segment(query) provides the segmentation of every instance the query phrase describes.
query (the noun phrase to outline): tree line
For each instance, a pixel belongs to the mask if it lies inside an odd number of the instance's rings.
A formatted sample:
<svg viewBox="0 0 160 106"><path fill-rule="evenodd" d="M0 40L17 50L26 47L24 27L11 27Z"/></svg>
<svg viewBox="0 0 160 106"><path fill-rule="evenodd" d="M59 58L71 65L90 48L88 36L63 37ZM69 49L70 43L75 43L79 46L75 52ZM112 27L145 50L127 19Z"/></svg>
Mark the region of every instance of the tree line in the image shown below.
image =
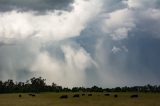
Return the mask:
<svg viewBox="0 0 160 106"><path fill-rule="evenodd" d="M14 81L9 79L9 80L2 82L4 81L0 81L0 93L27 93L32 92L36 93L45 92L153 92L157 93L156 92L160 93L160 86L155 85L153 86L148 84L148 85L143 86L125 87L106 88L98 87L99 86L94 86L90 88L81 87L65 88L64 88L61 86L56 85L58 84L52 83L52 85L47 85L46 83L46 79L44 79L41 77L37 78L33 77L25 82L14 82Z"/></svg>

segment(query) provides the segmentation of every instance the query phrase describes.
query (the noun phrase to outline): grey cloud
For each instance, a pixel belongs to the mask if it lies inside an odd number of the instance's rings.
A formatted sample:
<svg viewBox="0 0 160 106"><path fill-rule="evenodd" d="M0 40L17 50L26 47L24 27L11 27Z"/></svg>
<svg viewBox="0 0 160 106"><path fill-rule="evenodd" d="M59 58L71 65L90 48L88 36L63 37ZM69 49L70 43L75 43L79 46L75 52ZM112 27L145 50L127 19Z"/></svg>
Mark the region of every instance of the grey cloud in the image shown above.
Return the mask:
<svg viewBox="0 0 160 106"><path fill-rule="evenodd" d="M0 73L2 76L0 78L4 80L7 79L22 80L22 76L26 74L24 78L28 77L37 76L37 77L41 76L46 78L50 83L54 81L63 86L84 86L86 79L86 70L93 65L96 64L88 52L75 41L70 38L75 38L80 35L81 31L87 27L88 23L95 18L101 9L101 2L94 0L89 1L83 0L76 0L74 3L74 7L72 11L63 11L61 15L57 15L54 11L50 11L49 13L37 15L33 14L32 11L25 11L21 12L17 11L13 11L1 12L1 25L0 29L1 33L0 35L1 37L0 42L8 43L8 37L16 44L12 45L4 45L0 47ZM39 35L44 37L40 40L39 37L33 37L38 30L45 31ZM48 34L50 36L54 35L54 37L46 40ZM80 14L83 18L78 18ZM90 10L86 11L87 7ZM60 40L55 40L60 38ZM75 81L71 83L71 81Z"/></svg>
<svg viewBox="0 0 160 106"><path fill-rule="evenodd" d="M0 0L0 11L9 11L14 9L21 10L25 11L26 10L44 11L51 10L68 10L70 7L71 9L70 4L73 3L74 0Z"/></svg>
<svg viewBox="0 0 160 106"><path fill-rule="evenodd" d="M115 46L114 46L112 50L113 53L117 53L121 51L121 49Z"/></svg>
<svg viewBox="0 0 160 106"><path fill-rule="evenodd" d="M127 85L131 86L136 85L143 85L148 83L153 84L158 84L160 75L158 71L160 68L158 64L160 59L158 58L159 56L160 49L158 45L160 45L159 32L158 28L160 27L159 21L159 8L155 4L159 1L157 0L151 1L143 0L144 4L142 4L144 8L128 8L127 6L121 7L120 5L116 8L112 8L111 4L110 7L104 9L106 9L106 18L109 12L110 13L120 10L128 9L129 13L131 14L130 17L126 16L121 26L126 26L124 27L129 28L131 27L125 24L128 23L128 19L134 19L130 21L135 25L127 32L127 38L125 39L120 39L117 41L112 40L107 33L103 33L99 28L99 24L102 20L104 19L102 17L98 19L97 18L98 23L94 22L90 25L88 29L85 29L78 38L78 42L90 53L92 57L97 63L99 67L93 71L89 73L95 77L93 78L89 78L93 80L92 81L96 78L97 80L94 82L96 83L103 86L123 86ZM112 51L114 46L122 49L123 51L124 52L115 53L115 54L110 51ZM112 26L116 26L117 24L115 21L111 21L114 22ZM118 17L112 17L115 19L119 19L120 17L116 16ZM115 4L114 3L113 0L111 3ZM153 5L151 5L147 3L151 3ZM111 11L107 11L108 8ZM110 22L110 20L106 21ZM95 72L97 76L95 76ZM107 27L106 29L103 30L107 30ZM130 0L133 1L135 0ZM118 2L121 3L123 2Z"/></svg>
<svg viewBox="0 0 160 106"><path fill-rule="evenodd" d="M143 8L130 8L124 2L124 0L103 0L103 9L98 12L96 10L101 7L97 6L100 0L90 0L89 3L82 0L79 0L78 3L87 5L80 5L75 11L65 12L59 16L50 14L51 15L43 14L36 16L33 14L28 14L28 12L14 12L7 17L14 16L19 20L24 19L21 21L12 21L13 18L8 18L13 25L17 26L16 22L20 23L24 22L29 22L29 27L35 25L40 24L39 29L44 33L40 34L45 38L49 35L58 32L53 36L56 40L60 35L62 31L64 35L64 39L59 40L43 41L45 39L34 39L26 37L24 41L20 41L13 45L6 45L9 41L0 42L0 79L5 79L10 78L22 80L25 74L26 78L34 76L45 76L48 81L55 81L65 86L72 81L74 81L75 86L90 86L97 85L105 87L126 86L141 85L149 83L154 84L158 84L160 75L159 68L160 70L159 60L160 48L159 29L160 25L159 21L159 8L157 4L158 0L143 0ZM11 1L1 0L0 2L3 6L4 10L11 10L16 7L21 8L25 8L29 10L38 10L38 11L50 9L65 9L71 2L67 0L64 4L61 0L53 1L49 0L45 1L40 0L32 1L25 1L15 0ZM126 28L125 33L119 33L116 35L122 34L124 39L113 40L109 34L119 29L120 26ZM102 28L104 20L107 21L108 25L113 31L108 34L102 30L107 30L107 26L103 29ZM118 10L119 15L112 16L113 20L106 20L110 14L112 13L116 14ZM23 36L18 36L17 38L24 36L24 35L31 30L23 30L20 24L20 28ZM5 29L5 31L9 31L12 35L14 30L16 36L18 30L13 29L13 30ZM59 31L54 29L58 25L59 25L58 29L62 29L62 26L66 26L64 29ZM48 26L48 31L43 32L44 25ZM6 28L11 28L10 24L6 24L7 20L2 24L7 25ZM89 9L80 13L81 8ZM30 23L33 18L35 18L34 24ZM71 19L68 23L65 17L67 17ZM64 24L61 24L61 21L56 20L63 19ZM51 18L53 22L49 27L51 21L47 21ZM59 2L61 6L53 2ZM128 0L131 1L141 1L139 0ZM122 49L117 53L118 48ZM94 5L89 5L91 1ZM52 5L58 6L53 8ZM80 18L80 22L76 20ZM53 38L49 36L49 40ZM125 13L125 18L122 13ZM71 32L76 30L76 33ZM2 19L5 20L6 16ZM119 20L116 23L115 20ZM22 24L23 27L26 24ZM64 82L64 78L67 82ZM151 5L146 3L151 3ZM28 4L31 3L31 6Z"/></svg>

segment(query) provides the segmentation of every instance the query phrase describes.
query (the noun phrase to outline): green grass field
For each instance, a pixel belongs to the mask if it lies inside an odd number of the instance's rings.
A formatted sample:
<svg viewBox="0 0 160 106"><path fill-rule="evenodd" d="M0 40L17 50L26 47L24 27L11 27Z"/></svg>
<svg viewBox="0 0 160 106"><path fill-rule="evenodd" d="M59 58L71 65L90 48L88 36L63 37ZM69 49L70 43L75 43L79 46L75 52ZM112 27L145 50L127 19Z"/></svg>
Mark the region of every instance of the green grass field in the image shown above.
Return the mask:
<svg viewBox="0 0 160 106"><path fill-rule="evenodd" d="M108 96L104 96L104 94L102 93L93 93L92 92L93 96L89 96L85 95L86 96L80 96L79 98L75 98L71 97L75 94L71 93L42 93L40 94L36 94L36 97L32 97L27 94L22 94L22 97L20 98L17 96L20 94L0 94L0 106L160 106L160 94L149 93L143 94L145 93L140 93L138 98L130 98L130 95L134 94L132 93L115 93L118 94L118 98L114 98L114 93L109 93L112 95ZM59 97L64 94L66 94L70 97L67 99L60 99ZM81 94L80 92L79 94Z"/></svg>

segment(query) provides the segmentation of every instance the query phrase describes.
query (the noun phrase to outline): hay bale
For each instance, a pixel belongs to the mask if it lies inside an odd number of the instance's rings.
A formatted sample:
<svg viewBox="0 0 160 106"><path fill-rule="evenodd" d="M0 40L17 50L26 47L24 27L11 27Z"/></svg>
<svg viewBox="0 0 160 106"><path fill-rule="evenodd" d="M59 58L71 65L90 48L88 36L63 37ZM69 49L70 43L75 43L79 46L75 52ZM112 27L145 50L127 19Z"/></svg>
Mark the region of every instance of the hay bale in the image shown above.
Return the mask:
<svg viewBox="0 0 160 106"><path fill-rule="evenodd" d="M35 97L37 95L33 94L32 93L32 97Z"/></svg>
<svg viewBox="0 0 160 106"><path fill-rule="evenodd" d="M79 94L75 94L75 95L72 96L78 98L81 96Z"/></svg>
<svg viewBox="0 0 160 106"><path fill-rule="evenodd" d="M63 99L67 99L68 97L68 95L61 95L60 98Z"/></svg>
<svg viewBox="0 0 160 106"><path fill-rule="evenodd" d="M138 98L138 95L136 94L129 96L132 98Z"/></svg>
<svg viewBox="0 0 160 106"><path fill-rule="evenodd" d="M106 96L110 96L110 94L103 94Z"/></svg>
<svg viewBox="0 0 160 106"><path fill-rule="evenodd" d="M92 96L92 94L88 94L88 96Z"/></svg>
<svg viewBox="0 0 160 106"><path fill-rule="evenodd" d="M85 96L85 94L82 94L82 96Z"/></svg>
<svg viewBox="0 0 160 106"><path fill-rule="evenodd" d="M19 95L20 99L22 96L20 93Z"/></svg>
<svg viewBox="0 0 160 106"><path fill-rule="evenodd" d="M113 96L116 98L119 96L116 94Z"/></svg>

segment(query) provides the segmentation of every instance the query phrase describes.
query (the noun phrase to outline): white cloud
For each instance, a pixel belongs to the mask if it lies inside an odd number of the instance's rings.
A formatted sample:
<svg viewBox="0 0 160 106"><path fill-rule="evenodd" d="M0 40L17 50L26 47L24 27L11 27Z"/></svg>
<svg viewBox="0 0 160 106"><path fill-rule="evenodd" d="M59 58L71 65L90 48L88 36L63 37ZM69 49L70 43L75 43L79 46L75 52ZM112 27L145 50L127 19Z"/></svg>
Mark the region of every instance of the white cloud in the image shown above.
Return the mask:
<svg viewBox="0 0 160 106"><path fill-rule="evenodd" d="M144 35L156 38L160 38L159 34L160 32L159 28L160 24L159 20L160 18L160 9L159 9L155 7L149 7L145 6L145 9L141 9L131 10L133 14L133 18L134 18L136 26L136 31L137 29L139 33L144 33Z"/></svg>
<svg viewBox="0 0 160 106"><path fill-rule="evenodd" d="M156 4L157 0L151 0L153 1L147 0L124 0L124 4L125 2L127 4L129 8L138 8L141 9L139 8L144 9L147 7L147 8L150 7L154 7Z"/></svg>
<svg viewBox="0 0 160 106"><path fill-rule="evenodd" d="M2 52L0 55L1 59L0 61L0 65L3 65L1 73L6 76L5 79L12 78L15 80L19 80L19 71L23 70L23 69L27 70L27 73L33 73L29 77L37 76L37 77L41 76L46 78L49 84L54 81L59 84L63 86L70 86L68 87L77 86L84 86L86 82L85 78L85 70L95 63L87 52L83 48L79 46L75 48L69 45L71 42L66 40L73 37L80 36L81 31L82 31L87 27L88 23L92 21L99 14L102 5L102 1L92 0L74 0L76 1L72 4L73 8L71 11L65 11L59 10L53 11L49 11L43 14L39 13L36 11L25 11L21 12L16 10L5 12L0 12L0 42L9 44L14 43L15 45L11 45L7 48L7 44L0 48L0 52ZM61 40L62 43L57 44L57 48L61 50L60 52L65 55L60 59L55 56L60 54L53 55L58 52L56 51L51 53L45 45L47 45L52 42L58 42ZM63 42L67 42L65 46ZM10 74L11 72L16 74ZM22 53L23 55L19 55ZM4 57L2 61L3 55Z"/></svg>
<svg viewBox="0 0 160 106"><path fill-rule="evenodd" d="M112 37L113 40L121 40L127 38L128 36L129 31L131 31L135 26L134 21L134 17L133 19L132 14L130 10L128 9L120 9L122 10L117 10L110 13L109 14L108 18L104 20L106 21L105 22L103 28L104 32L108 34L108 35Z"/></svg>
<svg viewBox="0 0 160 106"><path fill-rule="evenodd" d="M124 51L122 52L128 52L129 51L126 47L126 46L119 47L113 46L112 51L114 54Z"/></svg>
<svg viewBox="0 0 160 106"><path fill-rule="evenodd" d="M112 48L112 52L115 53L117 53L121 51L121 49L115 46Z"/></svg>
<svg viewBox="0 0 160 106"><path fill-rule="evenodd" d="M0 15L0 38L5 40L8 39L25 39L29 37L35 38L33 37L35 37L44 41L53 40L51 41L57 40L61 40L66 39L72 37L79 36L82 30L86 27L87 23L91 21L100 11L102 3L96 0L87 0L89 1L83 0L74 0L76 1L72 4L73 8L70 12L57 10L58 11L50 11L44 14L36 14L36 11L19 12L15 10L7 12L1 12Z"/></svg>
<svg viewBox="0 0 160 106"><path fill-rule="evenodd" d="M129 0L125 1L125 6L121 1L117 0L76 0L72 5L73 9L70 11L63 11L59 10L49 11L45 13L41 14L36 11L26 11L20 12L16 10L5 12L0 12L0 77L8 79L9 78L18 79L21 74L21 70L25 69L28 73L32 73L30 77L37 76L37 77L41 76L46 78L48 82L47 83L55 82L63 86L83 86L87 82L86 77L86 69L91 68L95 71L91 74L95 74L99 75L98 78L94 76L96 81L98 82L93 84L101 84L104 86L108 85L111 86L123 83L124 85L129 83L131 80L130 75L127 76L127 69L126 67L127 63L130 59L128 51L133 48L129 48L123 44L123 40L131 36L130 33L135 36L137 36L137 32L134 31L141 31L139 35L142 34L142 36L152 36L159 36L160 16L160 12L159 8L155 6L155 0L152 1L148 0ZM111 56L111 52L116 53L121 52L120 55L116 55L113 59ZM74 39L67 40L67 38L78 37L78 41ZM69 43L74 40L76 45ZM13 42L17 42L13 45L4 45L13 43ZM82 31L83 31L82 40L80 36ZM104 8L101 8L103 2L107 4L103 4ZM103 25L103 32L100 30ZM83 49L80 45L86 46ZM27 78L23 74L21 77ZM128 54L123 54L124 52L128 52ZM108 39L110 36L112 40ZM133 62L137 61L135 58ZM103 36L98 36L102 34ZM82 44L77 44L79 42ZM88 77L93 75L89 75Z"/></svg>
<svg viewBox="0 0 160 106"><path fill-rule="evenodd" d="M122 48L125 52L129 52L128 48L126 46L122 46Z"/></svg>
<svg viewBox="0 0 160 106"><path fill-rule="evenodd" d="M104 19L103 28L102 28L105 33L110 36L114 40L122 40L128 38L129 34L130 31L134 32L136 29L145 31L145 32L149 33L151 32L153 34L149 34L156 37L159 37L159 30L157 29L160 25L159 21L158 21L160 18L160 11L158 7L158 1L156 0L151 1L149 0L125 0L123 1L127 6L125 7L124 5L124 8L115 10L105 14L106 16ZM151 26L147 24L152 23L154 24Z"/></svg>
<svg viewBox="0 0 160 106"><path fill-rule="evenodd" d="M94 63L92 63L93 61L89 55L84 49L80 48L76 48L76 49L68 45L64 45L66 46L62 46L62 50L64 54L64 61L59 60L50 55L46 52L42 52L38 55L36 60L34 61L32 67L31 65L31 69L32 73L35 73L35 76L42 76L46 78L47 78L48 83L52 83L53 81L61 85L68 87L80 86L84 86L86 82L86 71L85 73L86 68L88 68Z"/></svg>

